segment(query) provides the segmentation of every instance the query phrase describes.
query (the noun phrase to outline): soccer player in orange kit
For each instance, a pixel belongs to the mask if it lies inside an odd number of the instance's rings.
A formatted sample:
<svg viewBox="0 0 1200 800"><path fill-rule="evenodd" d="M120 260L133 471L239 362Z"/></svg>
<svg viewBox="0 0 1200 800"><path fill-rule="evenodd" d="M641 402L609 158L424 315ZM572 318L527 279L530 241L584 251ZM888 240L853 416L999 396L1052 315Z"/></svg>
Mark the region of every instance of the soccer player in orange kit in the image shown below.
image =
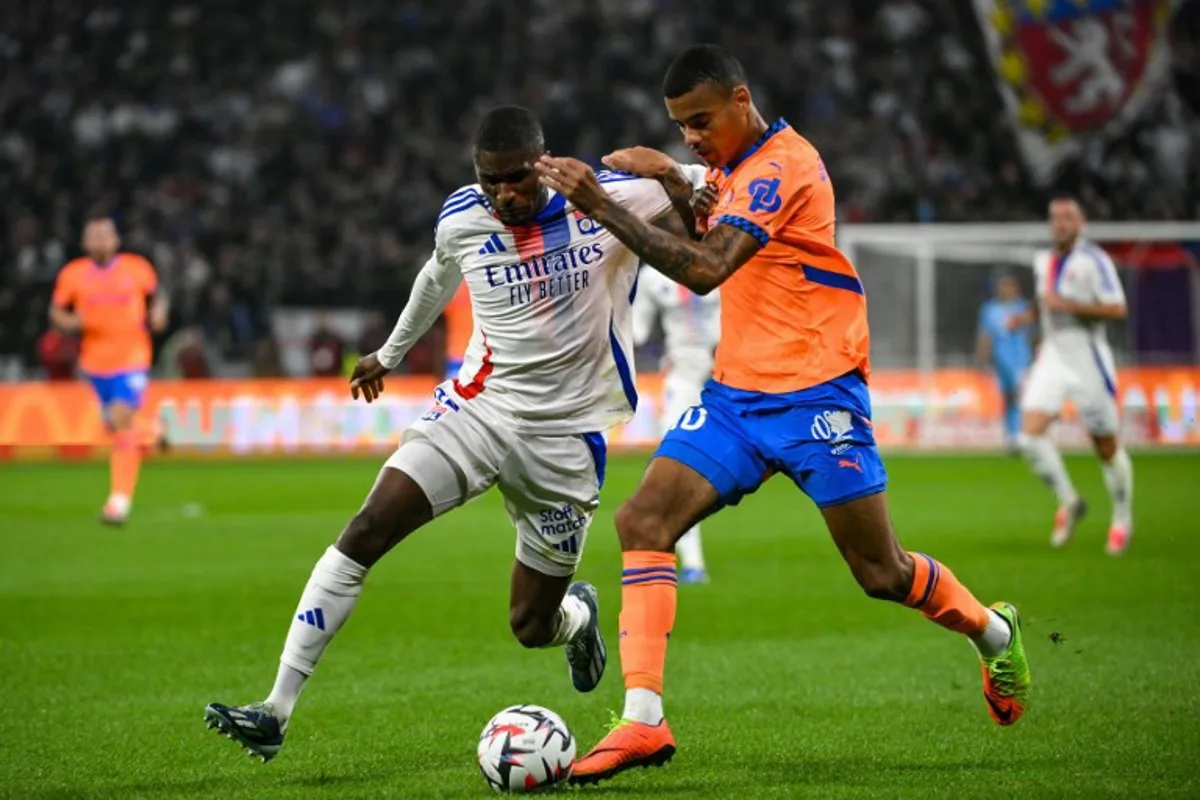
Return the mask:
<svg viewBox="0 0 1200 800"><path fill-rule="evenodd" d="M141 256L119 252L120 241L114 221L107 214L88 217L81 242L85 255L66 264L57 277L49 313L52 324L62 330L81 334L79 367L92 386L100 401L104 423L113 436L110 458L110 493L101 513L103 523L122 525L128 518L140 468L142 440L134 422L147 385L152 358L152 347L149 329L160 331L166 327L168 310L165 298L157 293L157 276L152 266Z"/></svg>
<svg viewBox="0 0 1200 800"><path fill-rule="evenodd" d="M903 604L971 640L981 657L985 698L992 718L1002 726L1016 722L1026 707L1031 683L1015 607L1005 603L984 607L943 564L926 555L905 551L894 534L887 509L885 469L873 439L869 393L869 339L864 289L851 262L834 246L835 203L831 181L815 148L782 120L768 125L754 106L741 64L717 46L699 45L687 49L669 66L663 86L668 112L694 153L707 164L718 199L708 218L689 232L670 214L670 222L648 224L623 211L607 195L587 166L573 159L543 158L538 168L546 185L561 193L659 271L702 295L720 286L722 301L721 335L713 375L700 401L663 440L635 493L616 511L615 522L623 553L620 653L627 692L622 721L576 765L572 782L594 783L636 766L661 765L675 754L675 740L664 718L662 696L665 654L676 611L675 542L692 524L755 491L770 474L784 473L816 503L843 558L867 596ZM674 162L659 152L636 148L609 155L605 165L660 179L678 204L688 192Z"/></svg>

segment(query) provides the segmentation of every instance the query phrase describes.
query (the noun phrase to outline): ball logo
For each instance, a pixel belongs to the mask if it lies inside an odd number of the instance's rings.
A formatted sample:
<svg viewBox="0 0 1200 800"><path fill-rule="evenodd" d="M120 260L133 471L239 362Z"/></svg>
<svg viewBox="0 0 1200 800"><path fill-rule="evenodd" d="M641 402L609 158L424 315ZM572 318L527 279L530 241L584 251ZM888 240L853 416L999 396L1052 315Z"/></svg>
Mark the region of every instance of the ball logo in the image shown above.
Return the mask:
<svg viewBox="0 0 1200 800"><path fill-rule="evenodd" d="M781 182L780 178L759 178L750 182L748 189L751 199L749 209L750 213L775 213L782 207L782 199L779 194L779 190Z"/></svg>

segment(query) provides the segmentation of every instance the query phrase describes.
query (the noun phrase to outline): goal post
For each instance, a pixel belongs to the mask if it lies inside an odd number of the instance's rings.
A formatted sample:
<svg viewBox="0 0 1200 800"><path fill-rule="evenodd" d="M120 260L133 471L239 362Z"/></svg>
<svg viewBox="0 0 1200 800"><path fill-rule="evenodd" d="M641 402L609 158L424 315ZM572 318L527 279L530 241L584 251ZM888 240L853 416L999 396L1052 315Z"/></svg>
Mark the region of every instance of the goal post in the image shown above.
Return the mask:
<svg viewBox="0 0 1200 800"><path fill-rule="evenodd" d="M1000 273L1015 276L1026 298L1033 295L1032 263L1035 252L1050 245L1048 225L1035 223L968 223L952 224L842 225L838 231L838 245L857 266L867 293L872 335L872 393L881 444L923 448L999 446L1002 442L999 393L992 376L980 369L975 359L979 312ZM1131 311L1125 322L1108 327L1118 366L1119 398L1126 437L1135 444L1200 444L1200 426L1196 418L1196 396L1200 391L1200 222L1089 223L1084 235L1114 257ZM1056 434L1068 445L1087 441L1070 408Z"/></svg>

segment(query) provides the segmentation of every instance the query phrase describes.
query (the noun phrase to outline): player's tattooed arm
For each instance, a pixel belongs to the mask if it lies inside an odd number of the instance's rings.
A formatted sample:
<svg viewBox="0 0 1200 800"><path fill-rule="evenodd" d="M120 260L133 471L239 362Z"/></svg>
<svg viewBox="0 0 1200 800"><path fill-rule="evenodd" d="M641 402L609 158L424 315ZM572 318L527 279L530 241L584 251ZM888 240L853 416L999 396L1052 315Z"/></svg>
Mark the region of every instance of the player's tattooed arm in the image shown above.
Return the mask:
<svg viewBox="0 0 1200 800"><path fill-rule="evenodd" d="M685 235L696 240L702 239L703 231L697 224L700 215L707 212L696 205L697 194L692 181L681 166L667 154L652 148L637 146L614 151L600 160L608 167L657 181L663 188L676 212L683 223Z"/></svg>
<svg viewBox="0 0 1200 800"><path fill-rule="evenodd" d="M661 244L654 238L639 239L641 245L654 251L652 256L644 253L634 244L626 240L597 215L597 220L642 257L645 262L666 276L700 294L704 294L718 287L762 246L753 237L729 225L719 225L707 234L696 244L685 250L674 246L674 242L692 238L676 215L669 214L654 222L653 234L668 234L671 239ZM697 245L706 252L699 256L693 252Z"/></svg>
<svg viewBox="0 0 1200 800"><path fill-rule="evenodd" d="M659 182L663 187L678 218L682 222L681 235L697 240L702 239L702 233L697 226L697 217L693 207L694 187L677 165L659 178Z"/></svg>
<svg viewBox="0 0 1200 800"><path fill-rule="evenodd" d="M576 208L591 216L650 266L701 296L714 290L763 247L755 237L729 225L719 225L707 233L701 241L695 242L649 224L614 201L599 183L590 168L578 160L545 156L536 164L543 184L566 196Z"/></svg>

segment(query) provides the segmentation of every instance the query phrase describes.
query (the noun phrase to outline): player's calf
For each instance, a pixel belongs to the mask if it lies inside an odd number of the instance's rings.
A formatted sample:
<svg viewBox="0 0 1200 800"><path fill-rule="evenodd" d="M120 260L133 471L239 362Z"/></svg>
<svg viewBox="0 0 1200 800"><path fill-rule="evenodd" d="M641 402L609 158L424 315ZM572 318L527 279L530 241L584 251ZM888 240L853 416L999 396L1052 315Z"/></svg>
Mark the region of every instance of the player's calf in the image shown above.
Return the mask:
<svg viewBox="0 0 1200 800"><path fill-rule="evenodd" d="M912 557L901 550L897 552L890 550L883 554L874 554L859 550L851 549L842 553L855 579L866 594L871 598L900 603L904 602L913 583L914 567Z"/></svg>
<svg viewBox="0 0 1200 800"><path fill-rule="evenodd" d="M514 605L510 610L510 627L514 636L521 645L527 648L540 648L548 646L553 642L561 616L560 608L556 606L548 611L525 605Z"/></svg>

